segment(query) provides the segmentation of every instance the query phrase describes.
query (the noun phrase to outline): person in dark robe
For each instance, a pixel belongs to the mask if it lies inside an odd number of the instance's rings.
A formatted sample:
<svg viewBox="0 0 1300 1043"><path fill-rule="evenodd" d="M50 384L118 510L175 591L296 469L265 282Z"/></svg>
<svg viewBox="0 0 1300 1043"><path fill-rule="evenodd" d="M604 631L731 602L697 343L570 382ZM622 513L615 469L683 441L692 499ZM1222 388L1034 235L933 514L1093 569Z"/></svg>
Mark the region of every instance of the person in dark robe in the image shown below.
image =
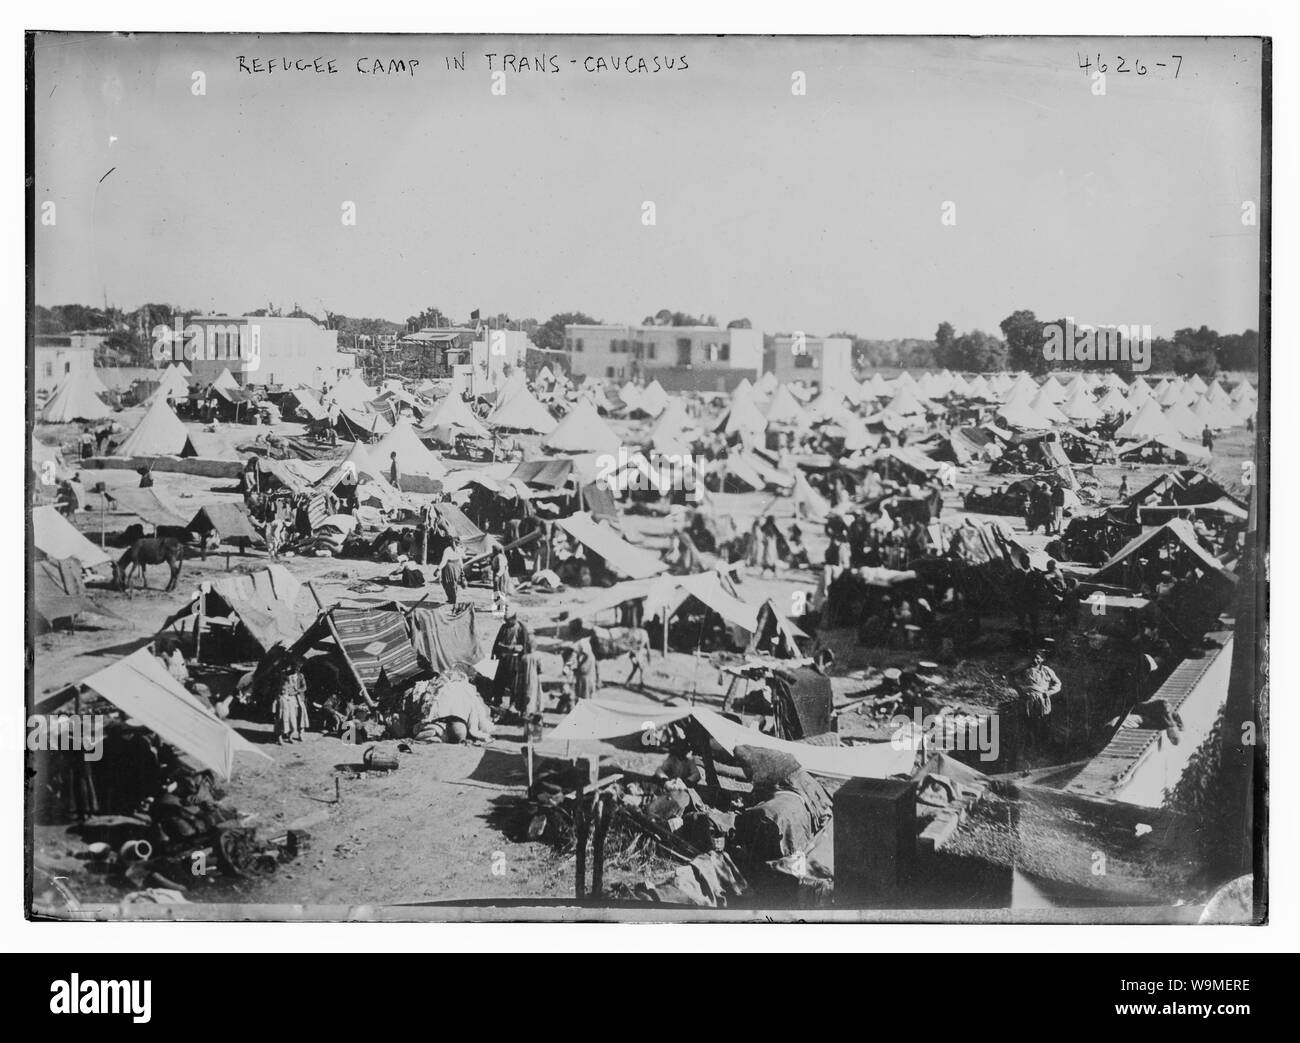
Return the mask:
<svg viewBox="0 0 1300 1043"><path fill-rule="evenodd" d="M526 705L529 697L529 664L533 650L533 640L528 628L518 619L516 607L508 604L505 609L505 620L498 631L491 654L498 662L493 693L495 704L499 706L507 703L516 707L522 703Z"/></svg>

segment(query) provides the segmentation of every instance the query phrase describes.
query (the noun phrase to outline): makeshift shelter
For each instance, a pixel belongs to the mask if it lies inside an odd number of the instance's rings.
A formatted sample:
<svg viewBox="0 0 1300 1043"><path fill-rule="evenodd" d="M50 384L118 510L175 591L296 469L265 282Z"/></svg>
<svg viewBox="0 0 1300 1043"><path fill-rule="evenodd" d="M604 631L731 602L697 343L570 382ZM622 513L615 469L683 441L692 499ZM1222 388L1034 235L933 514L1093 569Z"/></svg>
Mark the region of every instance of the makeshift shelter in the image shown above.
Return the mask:
<svg viewBox="0 0 1300 1043"><path fill-rule="evenodd" d="M364 699L371 703L385 686L391 691L398 691L424 674L416 650L410 638L404 613L395 606L372 608L338 605L322 613L290 650L299 656L318 646L339 655L346 674L352 678Z"/></svg>
<svg viewBox="0 0 1300 1043"><path fill-rule="evenodd" d="M888 778L912 773L917 753L911 743L879 743L857 746L830 746L779 739L737 723L707 708L684 706L660 707L603 700L583 700L542 741L541 750L562 756L576 744L600 742L613 744L639 742L650 728L661 730L674 723L692 720L730 756L738 746L750 746L787 753L811 774L833 778Z"/></svg>
<svg viewBox="0 0 1300 1043"><path fill-rule="evenodd" d="M86 678L80 683L137 721L223 779L230 779L237 753L258 756L270 761L271 757L220 720L180 684L147 648L142 649Z"/></svg>
<svg viewBox="0 0 1300 1043"><path fill-rule="evenodd" d="M78 615L100 611L86 593L81 563L74 558L56 560L48 559L34 562L32 594L36 621L46 627L51 627L60 619L74 620Z"/></svg>
<svg viewBox="0 0 1300 1043"><path fill-rule="evenodd" d="M489 655L498 623L492 616L470 604L452 605L436 606L418 605L409 614L412 640L415 650L427 663L430 670L441 673L455 668L473 677L474 666Z"/></svg>
<svg viewBox="0 0 1300 1043"><path fill-rule="evenodd" d="M393 426L383 414L333 405L330 410L333 425L342 437L350 441L371 443L385 436L392 430Z"/></svg>
<svg viewBox="0 0 1300 1043"><path fill-rule="evenodd" d="M216 536L220 543L245 549L262 542L262 537L253 527L242 505L231 503L212 503L199 508L186 527L200 536L205 547L212 536Z"/></svg>
<svg viewBox="0 0 1300 1043"><path fill-rule="evenodd" d="M73 526L53 506L36 506L31 512L34 548L45 558L55 560L74 558L86 569L91 570L110 563L111 559L108 554L91 542Z"/></svg>
<svg viewBox="0 0 1300 1043"><path fill-rule="evenodd" d="M611 528L598 523L586 512L581 512L558 520L554 523L585 548L588 553L598 556L610 572L634 579L646 578L667 571L667 565L655 555L630 544Z"/></svg>
<svg viewBox="0 0 1300 1043"><path fill-rule="evenodd" d="M197 643L195 658L211 649L205 634L217 634L220 646L227 651L242 651L235 642L247 639L261 656L278 644L290 645L301 636L305 628L296 611L303 585L284 566L274 563L254 572L223 577L204 583L195 593L191 603L168 619L164 626L172 626L179 621L192 619Z"/></svg>
<svg viewBox="0 0 1300 1043"><path fill-rule="evenodd" d="M113 451L112 456L122 458L143 458L159 456L193 457L198 455L196 448L184 426L167 403L166 397L155 397L137 426Z"/></svg>
<svg viewBox="0 0 1300 1043"><path fill-rule="evenodd" d="M598 413L594 405L581 399L573 409L542 441L542 449L553 452L578 453L592 452L612 456L616 456L623 442Z"/></svg>
<svg viewBox="0 0 1300 1043"><path fill-rule="evenodd" d="M70 374L56 389L40 412L40 418L44 423L55 424L99 420L111 415L112 411L98 396L92 386L92 372L83 370Z"/></svg>
<svg viewBox="0 0 1300 1043"><path fill-rule="evenodd" d="M322 422L328 419L329 412L313 391L305 387L298 387L287 392L281 402L282 414L286 416L299 416L308 421Z"/></svg>
<svg viewBox="0 0 1300 1043"><path fill-rule="evenodd" d="M522 386L507 398L504 389L495 406L486 419L487 426L500 429L547 435L555 431L558 425L555 419L526 386Z"/></svg>
<svg viewBox="0 0 1300 1043"><path fill-rule="evenodd" d="M115 512L132 515L156 531L160 528L186 528L186 518L160 498L154 488L122 487L106 493L106 497L113 505Z"/></svg>
<svg viewBox="0 0 1300 1043"><path fill-rule="evenodd" d="M1186 519L1175 518L1154 529L1146 531L1135 537L1108 560L1092 577L1092 582L1124 585L1126 580L1131 578L1127 565L1132 560L1157 554L1163 549L1186 554L1197 568L1232 583L1236 582L1236 576L1223 567L1222 563L1201 545L1190 523Z"/></svg>
<svg viewBox="0 0 1300 1043"><path fill-rule="evenodd" d="M1226 500L1238 509L1241 517L1245 517L1246 505L1244 501L1234 496L1214 478L1200 470L1189 468L1163 474L1129 496L1124 503L1140 508L1166 506L1188 507L1211 506Z"/></svg>

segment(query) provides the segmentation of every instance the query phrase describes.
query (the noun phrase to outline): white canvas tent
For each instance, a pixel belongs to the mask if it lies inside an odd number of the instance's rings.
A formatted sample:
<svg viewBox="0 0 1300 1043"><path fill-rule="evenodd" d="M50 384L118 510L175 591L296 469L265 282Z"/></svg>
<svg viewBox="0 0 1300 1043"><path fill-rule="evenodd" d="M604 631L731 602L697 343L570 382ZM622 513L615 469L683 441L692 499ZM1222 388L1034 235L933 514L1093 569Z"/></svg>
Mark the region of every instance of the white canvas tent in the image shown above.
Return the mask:
<svg viewBox="0 0 1300 1043"><path fill-rule="evenodd" d="M109 555L90 541L69 522L53 506L37 506L32 510L33 540L36 550L48 558L56 560L76 558L85 569L93 569L111 562Z"/></svg>
<svg viewBox="0 0 1300 1043"><path fill-rule="evenodd" d="M184 426L172 410L164 397L155 397L139 424L111 454L115 457L190 456L197 455L197 451Z"/></svg>
<svg viewBox="0 0 1300 1043"><path fill-rule="evenodd" d="M112 411L97 395L91 385L88 370L73 372L60 384L42 409L40 415L43 422L53 424L69 423L80 420L92 421L102 419L111 415Z"/></svg>
<svg viewBox="0 0 1300 1043"><path fill-rule="evenodd" d="M616 455L622 442L619 437L600 416L595 406L586 400L581 400L543 440L542 447L547 450L566 453L593 453Z"/></svg>

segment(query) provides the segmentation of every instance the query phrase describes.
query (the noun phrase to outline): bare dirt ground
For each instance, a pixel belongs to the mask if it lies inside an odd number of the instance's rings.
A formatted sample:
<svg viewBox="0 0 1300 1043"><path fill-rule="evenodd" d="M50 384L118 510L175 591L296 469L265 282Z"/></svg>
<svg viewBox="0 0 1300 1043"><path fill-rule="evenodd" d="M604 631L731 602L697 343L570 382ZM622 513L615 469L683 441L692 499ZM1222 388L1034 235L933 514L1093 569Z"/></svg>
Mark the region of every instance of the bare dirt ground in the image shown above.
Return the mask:
<svg viewBox="0 0 1300 1043"><path fill-rule="evenodd" d="M239 759L225 799L270 836L294 825L311 833L311 850L267 879L238 883L202 877L182 882L191 901L343 906L531 898L561 898L573 895L573 859L557 855L546 843L509 841L507 824L519 817L526 780L519 727L503 726L489 746L416 745L391 775L353 778L347 766L358 762L362 748L314 733L300 746L264 745L273 762ZM36 697L85 676L148 642L166 618L186 604L200 581L226 574L225 556L186 561L177 592L162 593L165 568L150 577L152 589L129 596L110 590L91 591L95 599L119 618L94 618L76 629L34 637ZM647 691L629 691L615 683L626 676L626 662L604 663L602 699L663 703L683 696L718 706L724 693L723 678L705 657L653 654ZM110 901L121 894L90 873L75 855L82 845L61 826L36 828L34 862L64 877L83 899ZM311 579L325 604L357 596L352 585L389 574L394 566L366 561L306 558L286 562L299 578ZM183 509L219 499L239 500L232 483L175 474L158 474L155 482L161 496ZM743 575L744 588L789 606L796 590L811 593L817 583L814 572L781 572L776 578ZM1242 462L1253 457L1253 438L1238 429L1217 445L1212 470L1242 492ZM836 671L848 675L867 666L890 665L878 651L857 649L849 632L824 635L840 655ZM753 494L727 498L740 528L765 511L790 519L790 501ZM1103 499L1112 496L1125 472L1132 490L1165 468L1095 468ZM536 629L554 624L554 603L572 595L519 597L520 616ZM656 548L668 530L663 519L628 514L628 538ZM87 471L86 482L135 485L139 479L132 471ZM230 723L255 742L269 742L269 724L231 719ZM615 863L608 868L607 881L642 879L641 867ZM804 525L811 560L820 562L826 545L822 534ZM264 564L264 554L232 555L231 570L252 570ZM220 436L234 445L266 428L224 427ZM375 600L416 600L424 593L391 586ZM98 543L98 516L89 511L78 518L78 526ZM987 474L963 474L960 488L991 483ZM947 495L945 521L960 513L959 492ZM859 683L846 675L834 680L838 697ZM470 599L489 609L489 591L472 588ZM657 758L642 756L636 770L651 770ZM558 673L558 660L548 656L544 671ZM1001 518L1023 535L1022 520ZM129 429L135 418L125 414L121 421ZM548 728L560 717L547 713ZM1046 538L1024 537L1035 546Z"/></svg>

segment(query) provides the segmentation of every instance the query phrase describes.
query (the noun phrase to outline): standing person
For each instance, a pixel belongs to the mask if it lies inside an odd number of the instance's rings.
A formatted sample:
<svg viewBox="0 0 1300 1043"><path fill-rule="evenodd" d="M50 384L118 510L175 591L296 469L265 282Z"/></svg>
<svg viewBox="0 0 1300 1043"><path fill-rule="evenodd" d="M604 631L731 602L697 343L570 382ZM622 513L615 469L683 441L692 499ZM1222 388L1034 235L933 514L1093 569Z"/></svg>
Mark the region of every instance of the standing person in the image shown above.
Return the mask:
<svg viewBox="0 0 1300 1043"><path fill-rule="evenodd" d="M598 662L590 634L585 631L580 620L574 620L570 627L574 664L574 696L576 701L593 698L600 689Z"/></svg>
<svg viewBox="0 0 1300 1043"><path fill-rule="evenodd" d="M95 447L95 440L92 434L90 425L86 425L82 430L79 438L80 450L80 455L82 459L89 459L94 455Z"/></svg>
<svg viewBox="0 0 1300 1043"><path fill-rule="evenodd" d="M1050 495L1051 513L1051 524L1049 532L1053 534L1058 534L1062 531L1065 500L1065 490L1063 484L1053 484Z"/></svg>
<svg viewBox="0 0 1300 1043"><path fill-rule="evenodd" d="M1203 428L1202 439L1203 445L1208 451L1212 453L1214 448L1214 437L1212 431L1208 424Z"/></svg>
<svg viewBox="0 0 1300 1043"><path fill-rule="evenodd" d="M460 588L466 586L465 581L460 543L458 539L454 539L444 550L440 564L440 579L449 604L455 607L458 603L458 593Z"/></svg>
<svg viewBox="0 0 1300 1043"><path fill-rule="evenodd" d="M493 597L493 611L506 610L506 599L510 592L510 579L508 558L502 544L498 543L493 548L490 564L492 577Z"/></svg>
<svg viewBox="0 0 1300 1043"><path fill-rule="evenodd" d="M297 661L291 658L287 662L282 672L274 705L276 741L280 745L303 741L303 733L307 723L306 694L306 683Z"/></svg>
<svg viewBox="0 0 1300 1043"><path fill-rule="evenodd" d="M1049 719L1052 712L1052 698L1061 691L1062 683L1053 670L1045 664L1045 655L1041 648L1032 651L1030 663L1015 677L1015 688L1020 694L1023 717L1026 724L1026 752L1042 753L1049 734Z"/></svg>
<svg viewBox="0 0 1300 1043"><path fill-rule="evenodd" d="M278 561L284 534L284 528L279 511L275 510L272 514L266 526L266 539L268 554L272 561Z"/></svg>
<svg viewBox="0 0 1300 1043"><path fill-rule="evenodd" d="M389 479L391 484L400 491L400 473L396 451L391 451L390 456Z"/></svg>
<svg viewBox="0 0 1300 1043"><path fill-rule="evenodd" d="M648 633L642 628L638 627L631 632L632 644L628 652L630 663L630 668L625 687L631 687L634 677L638 678L637 685L642 691L645 687L645 671L649 664L650 646Z"/></svg>
<svg viewBox="0 0 1300 1043"><path fill-rule="evenodd" d="M1129 495L1128 475L1122 476L1117 496L1118 499L1123 500L1127 499Z"/></svg>
<svg viewBox="0 0 1300 1043"><path fill-rule="evenodd" d="M760 530L760 546L759 563L763 574L770 572L775 575L780 562L779 547L779 532L774 518L769 515L764 518Z"/></svg>
<svg viewBox="0 0 1300 1043"><path fill-rule="evenodd" d="M514 606L505 605L505 619L499 630L493 645L491 655L498 663L493 690L494 702L499 706L507 702L517 708L521 702L526 705L528 701L529 683L529 666L533 649L532 637L526 626L519 620Z"/></svg>

